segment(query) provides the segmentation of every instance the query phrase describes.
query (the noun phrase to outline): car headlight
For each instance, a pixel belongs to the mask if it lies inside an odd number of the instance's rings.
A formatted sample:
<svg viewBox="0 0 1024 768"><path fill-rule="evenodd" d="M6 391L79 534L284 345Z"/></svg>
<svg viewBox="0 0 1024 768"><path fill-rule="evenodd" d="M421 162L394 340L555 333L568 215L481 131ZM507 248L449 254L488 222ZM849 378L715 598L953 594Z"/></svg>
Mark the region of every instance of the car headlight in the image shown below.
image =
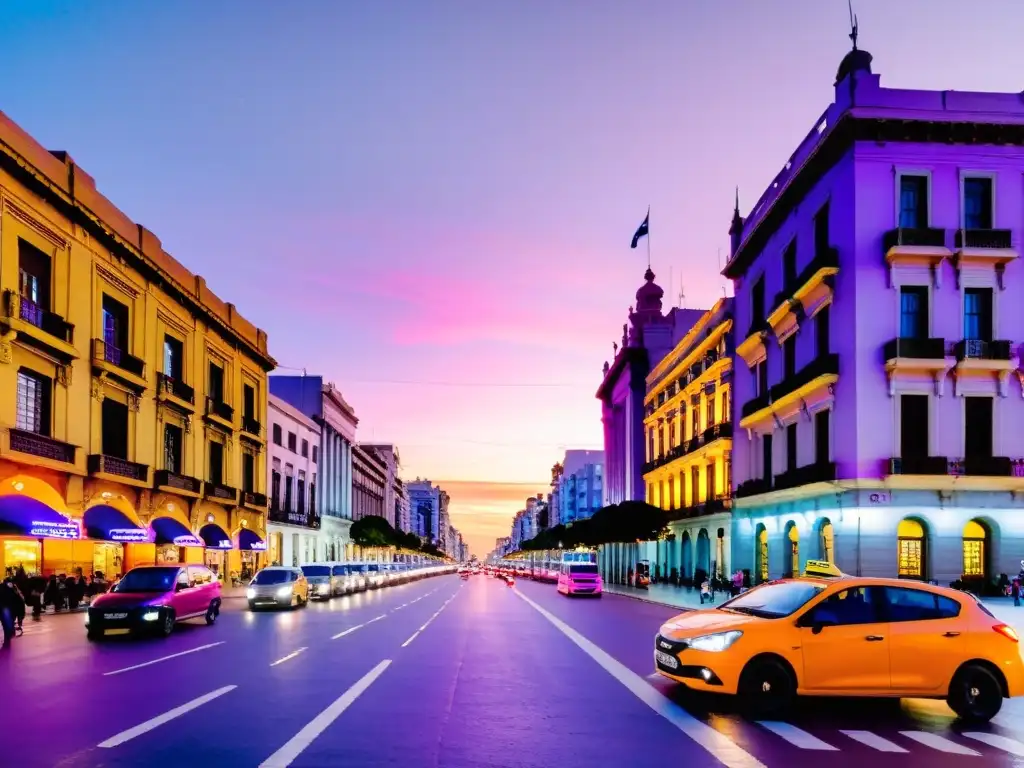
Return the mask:
<svg viewBox="0 0 1024 768"><path fill-rule="evenodd" d="M292 587L288 586L286 587L282 587L278 589L276 593L277 597L289 597L292 593Z"/></svg>
<svg viewBox="0 0 1024 768"><path fill-rule="evenodd" d="M89 613L87 609L84 614L84 622L85 626L89 626Z"/></svg>
<svg viewBox="0 0 1024 768"><path fill-rule="evenodd" d="M160 615L159 611L155 610L151 610L144 613L141 617L143 621L157 621Z"/></svg>
<svg viewBox="0 0 1024 768"><path fill-rule="evenodd" d="M246 592L247 599L251 600L256 597L256 589L249 587Z"/></svg>
<svg viewBox="0 0 1024 768"><path fill-rule="evenodd" d="M694 650L712 652L719 652L727 650L742 636L743 632L736 630L725 632L705 635L684 640L688 647Z"/></svg>

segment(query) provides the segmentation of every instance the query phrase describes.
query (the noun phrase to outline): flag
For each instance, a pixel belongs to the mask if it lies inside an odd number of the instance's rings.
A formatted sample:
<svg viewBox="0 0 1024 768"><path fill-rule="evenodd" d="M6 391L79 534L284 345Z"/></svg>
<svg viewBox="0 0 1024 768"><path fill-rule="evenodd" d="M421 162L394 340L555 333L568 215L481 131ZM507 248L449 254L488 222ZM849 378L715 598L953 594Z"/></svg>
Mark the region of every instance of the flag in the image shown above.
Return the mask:
<svg viewBox="0 0 1024 768"><path fill-rule="evenodd" d="M649 211L644 220L635 233L632 239L630 248L634 249L637 248L639 239L649 235Z"/></svg>

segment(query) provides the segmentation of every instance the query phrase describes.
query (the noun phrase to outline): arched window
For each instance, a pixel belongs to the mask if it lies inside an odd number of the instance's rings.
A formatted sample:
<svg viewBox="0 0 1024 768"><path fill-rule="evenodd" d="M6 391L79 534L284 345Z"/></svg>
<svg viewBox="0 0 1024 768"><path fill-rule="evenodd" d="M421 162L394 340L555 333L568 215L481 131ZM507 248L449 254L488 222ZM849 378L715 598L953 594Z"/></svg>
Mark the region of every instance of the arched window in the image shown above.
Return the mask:
<svg viewBox="0 0 1024 768"><path fill-rule="evenodd" d="M831 521L824 521L821 526L821 559L825 560L830 563L835 563L834 548L834 529Z"/></svg>
<svg viewBox="0 0 1024 768"><path fill-rule="evenodd" d="M963 532L963 576L968 577L984 577L986 573L986 544L988 533L985 527L976 520L971 520L966 525Z"/></svg>
<svg viewBox="0 0 1024 768"><path fill-rule="evenodd" d="M899 523L897 534L898 538L898 574L899 578L924 579L926 571L925 550L925 530L923 525L915 519L906 518Z"/></svg>
<svg viewBox="0 0 1024 768"><path fill-rule="evenodd" d="M799 532L796 525L790 525L787 535L789 550L789 571L794 576L799 575L800 571L799 538Z"/></svg>
<svg viewBox="0 0 1024 768"><path fill-rule="evenodd" d="M761 527L757 535L757 577L759 583L768 581L769 577L769 569L768 560L769 556L768 535L765 528Z"/></svg>

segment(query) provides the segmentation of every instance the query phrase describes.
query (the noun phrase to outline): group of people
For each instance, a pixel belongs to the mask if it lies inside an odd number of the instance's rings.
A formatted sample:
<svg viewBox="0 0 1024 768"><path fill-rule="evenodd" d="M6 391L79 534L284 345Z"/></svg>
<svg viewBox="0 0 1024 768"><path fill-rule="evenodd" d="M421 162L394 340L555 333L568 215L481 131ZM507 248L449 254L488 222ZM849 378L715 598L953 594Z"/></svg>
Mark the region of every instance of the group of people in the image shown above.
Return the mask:
<svg viewBox="0 0 1024 768"><path fill-rule="evenodd" d="M77 609L79 605L96 595L106 592L109 586L102 572L96 572L87 579L80 567L74 575L51 575L47 578L40 575L28 575L22 566L15 569L8 568L4 580L0 585L0 622L3 632L3 648L8 649L14 637L21 632L27 608L31 607L33 620L39 620L44 610L51 605L56 613Z"/></svg>

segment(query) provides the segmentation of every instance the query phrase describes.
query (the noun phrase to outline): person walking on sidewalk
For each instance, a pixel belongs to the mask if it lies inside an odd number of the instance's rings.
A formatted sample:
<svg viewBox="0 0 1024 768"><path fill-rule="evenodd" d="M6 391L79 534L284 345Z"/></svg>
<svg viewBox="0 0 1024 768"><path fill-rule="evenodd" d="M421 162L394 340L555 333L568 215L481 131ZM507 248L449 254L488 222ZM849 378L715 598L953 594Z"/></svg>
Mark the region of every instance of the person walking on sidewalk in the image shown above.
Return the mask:
<svg viewBox="0 0 1024 768"><path fill-rule="evenodd" d="M8 576L0 585L0 625L2 625L3 641L2 651L9 649L12 641L23 620L25 607L24 601L14 582L13 578Z"/></svg>
<svg viewBox="0 0 1024 768"><path fill-rule="evenodd" d="M710 583L707 577L705 577L700 586L700 601L702 605L707 601L712 603L714 602L714 598L710 588Z"/></svg>
<svg viewBox="0 0 1024 768"><path fill-rule="evenodd" d="M1013 580L1011 587L1011 592L1015 607L1020 607L1021 581L1019 577Z"/></svg>

